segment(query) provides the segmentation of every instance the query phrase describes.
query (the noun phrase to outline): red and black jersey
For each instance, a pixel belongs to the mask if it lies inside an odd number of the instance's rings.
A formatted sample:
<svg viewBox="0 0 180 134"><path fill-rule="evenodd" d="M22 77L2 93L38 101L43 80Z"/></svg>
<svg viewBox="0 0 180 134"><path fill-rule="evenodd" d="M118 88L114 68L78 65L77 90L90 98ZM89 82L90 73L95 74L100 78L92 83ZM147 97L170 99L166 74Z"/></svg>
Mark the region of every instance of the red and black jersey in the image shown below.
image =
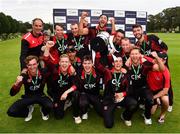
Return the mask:
<svg viewBox="0 0 180 134"><path fill-rule="evenodd" d="M21 52L20 56L21 70L24 68L26 68L26 65L24 61L26 57L30 55L34 55L39 57L41 53L41 48L43 44L43 35L41 34L38 36L34 36L32 32L30 32L26 33L22 38L21 43Z"/></svg>
<svg viewBox="0 0 180 134"><path fill-rule="evenodd" d="M91 73L90 74L86 74L84 70L82 70L81 75L80 75L77 83L76 84L77 87L80 92L83 92L94 95L99 95L99 90L100 92L99 85L99 78L100 80L99 76L94 69L93 69Z"/></svg>
<svg viewBox="0 0 180 134"><path fill-rule="evenodd" d="M76 74L71 72L70 67L70 65L67 72L68 73L64 75L60 70L60 67L59 69L55 69L54 73L53 74L53 97L54 101L58 101L63 93L67 90L72 87L74 87L74 90L76 90L76 86L74 84L77 79L76 76Z"/></svg>
<svg viewBox="0 0 180 134"><path fill-rule="evenodd" d="M158 71L150 71L147 76L147 82L151 90L154 91L160 90L164 88L169 88L170 86L170 75L169 71L167 67L164 68L166 69L162 72Z"/></svg>
<svg viewBox="0 0 180 134"><path fill-rule="evenodd" d="M135 45L139 47L140 47L141 53L148 56L150 55L152 51L161 52L167 52L168 48L166 44L155 35L151 34L152 35L144 35L144 40L141 44L138 40L138 43L137 41Z"/></svg>
<svg viewBox="0 0 180 134"><path fill-rule="evenodd" d="M59 63L59 56L60 58L58 51L54 45L49 51L50 55L47 57L44 56L43 58L45 62L49 65L50 64L58 65Z"/></svg>
<svg viewBox="0 0 180 134"><path fill-rule="evenodd" d="M42 71L38 70L38 74L37 72L36 76L32 76L27 73L28 74L24 74L22 75L23 77L23 81L17 85L15 86L14 84L13 87L11 89L10 94L13 96L19 91L22 85L23 84L24 84L25 92L25 96L30 97L36 95L44 95L44 92L43 92L47 76L46 77L46 73L45 75L43 71L43 74Z"/></svg>
<svg viewBox="0 0 180 134"><path fill-rule="evenodd" d="M58 51L60 57L61 54L64 54L67 47L68 43L67 39L68 37L65 33L64 36L62 39L59 40L59 38L58 40L56 36L51 37L51 40L54 41L55 45L55 47Z"/></svg>
<svg viewBox="0 0 180 134"><path fill-rule="evenodd" d="M110 96L114 96L115 93L119 93L122 92L126 94L128 87L128 79L127 74L123 73L124 72L116 73L112 70L111 73L112 78L108 81L105 87L105 90L104 95Z"/></svg>
<svg viewBox="0 0 180 134"><path fill-rule="evenodd" d="M122 72L116 73L114 70L114 68L111 70L108 69L103 66L100 62L100 55L98 53L96 54L95 65L96 67L98 72L103 75L105 86L104 97L109 97L113 99L116 92L117 93L123 92L126 96L126 92L128 88L128 81L127 77L128 78L126 74Z"/></svg>
<svg viewBox="0 0 180 134"><path fill-rule="evenodd" d="M111 34L111 30L106 27L105 27L102 29L98 28L100 27L93 26L95 27L91 27L87 28L89 29L88 37L90 41L91 40L95 38L99 32L104 31L109 32L107 33Z"/></svg>
<svg viewBox="0 0 180 134"><path fill-rule="evenodd" d="M137 66L130 65L132 66L128 67L128 75L129 79L128 77L129 84L133 89L137 89L147 85L146 77L147 77L148 72L152 70L153 65L154 64L148 61L144 61L146 62L141 63Z"/></svg>
<svg viewBox="0 0 180 134"><path fill-rule="evenodd" d="M79 51L80 49L85 48L83 47L88 45L86 37L87 36L81 35L74 36L72 33L69 33L68 36L68 45L73 45L75 49L75 50Z"/></svg>

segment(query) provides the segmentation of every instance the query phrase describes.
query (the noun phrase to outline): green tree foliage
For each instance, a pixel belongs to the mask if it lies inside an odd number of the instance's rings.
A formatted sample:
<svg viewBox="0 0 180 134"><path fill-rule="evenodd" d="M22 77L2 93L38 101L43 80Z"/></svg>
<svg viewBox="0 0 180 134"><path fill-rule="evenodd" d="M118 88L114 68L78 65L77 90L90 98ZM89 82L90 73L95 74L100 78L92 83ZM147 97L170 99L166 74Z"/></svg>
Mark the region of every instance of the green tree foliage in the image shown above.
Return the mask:
<svg viewBox="0 0 180 134"><path fill-rule="evenodd" d="M11 32L10 31L10 23L7 17L4 13L0 12L0 34L7 33Z"/></svg>
<svg viewBox="0 0 180 134"><path fill-rule="evenodd" d="M179 27L180 29L180 7L172 7L174 8L169 8L165 9L161 12L153 16L154 15L149 15L148 18L147 28L148 32L155 32L162 31L162 29L165 29L167 31L174 31L175 29L175 28Z"/></svg>
<svg viewBox="0 0 180 134"><path fill-rule="evenodd" d="M0 12L0 40L5 40L9 38L13 38L18 36L17 35L16 33L25 33L32 28L32 25L28 22L23 23L22 21L17 21L17 20L12 18L11 16L7 15L3 14L5 13ZM45 26L44 27L46 30L49 29L52 31L53 26L51 25L53 24L48 23L43 25ZM12 36L15 35L14 37Z"/></svg>
<svg viewBox="0 0 180 134"><path fill-rule="evenodd" d="M48 23L45 23L44 26L45 31L46 30L50 29L52 33L53 29L53 28L52 24Z"/></svg>

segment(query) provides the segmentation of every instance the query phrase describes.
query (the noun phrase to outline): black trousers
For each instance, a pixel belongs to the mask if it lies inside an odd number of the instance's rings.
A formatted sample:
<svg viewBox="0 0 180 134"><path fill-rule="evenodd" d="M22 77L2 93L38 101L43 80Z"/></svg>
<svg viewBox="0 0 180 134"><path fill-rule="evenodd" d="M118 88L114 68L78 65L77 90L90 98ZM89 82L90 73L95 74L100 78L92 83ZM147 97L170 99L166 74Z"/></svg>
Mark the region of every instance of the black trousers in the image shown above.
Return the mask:
<svg viewBox="0 0 180 134"><path fill-rule="evenodd" d="M170 82L170 87L168 93L169 101L169 105L172 106L173 104L173 95L174 97L173 92L171 81Z"/></svg>
<svg viewBox="0 0 180 134"><path fill-rule="evenodd" d="M44 96L36 95L34 96L28 97L26 96L18 100L10 106L10 107L7 112L7 113L9 116L18 117L27 117L29 112L28 106L35 104L39 104L42 108L42 111L44 115L45 115L49 114L53 106L52 102L47 96L43 95Z"/></svg>
<svg viewBox="0 0 180 134"><path fill-rule="evenodd" d="M106 128L112 128L114 124L114 113L117 106L121 106L125 108L125 110L122 114L124 119L127 120L131 120L133 114L136 110L137 105L137 101L132 98L128 97L125 97L123 101L122 99L122 101L118 103L113 103L115 102L111 99L112 100L108 99L106 101L106 97L103 101L103 112L104 124Z"/></svg>
<svg viewBox="0 0 180 134"><path fill-rule="evenodd" d="M79 96L79 92L77 91L75 91L69 94L68 95L67 99L65 100L60 100L60 98L57 102L57 107L54 107L54 115L56 119L61 119L63 118L65 113L64 109L65 101L69 99L70 101L71 99L73 111L73 117L78 117L79 115L79 104L78 100Z"/></svg>
<svg viewBox="0 0 180 134"><path fill-rule="evenodd" d="M144 86L144 87L133 89L134 90L134 94L129 97L131 97L136 101L138 102L140 99L144 100L145 107L145 111L144 114L147 119L150 119L151 117L151 109L154 103L153 99L153 95L151 91L148 87Z"/></svg>
<svg viewBox="0 0 180 134"><path fill-rule="evenodd" d="M173 98L174 98L172 85L171 78L170 81L170 87L168 92L169 100L169 105L172 106L173 104ZM168 57L165 64L169 70L170 71L169 65L168 62Z"/></svg>
<svg viewBox="0 0 180 134"><path fill-rule="evenodd" d="M102 108L101 100L99 95L95 95L86 93L85 92L81 92L79 98L79 102L80 110L81 114L83 114L87 113L89 106L89 104L92 104L95 110L98 114L98 115L102 116L103 115Z"/></svg>

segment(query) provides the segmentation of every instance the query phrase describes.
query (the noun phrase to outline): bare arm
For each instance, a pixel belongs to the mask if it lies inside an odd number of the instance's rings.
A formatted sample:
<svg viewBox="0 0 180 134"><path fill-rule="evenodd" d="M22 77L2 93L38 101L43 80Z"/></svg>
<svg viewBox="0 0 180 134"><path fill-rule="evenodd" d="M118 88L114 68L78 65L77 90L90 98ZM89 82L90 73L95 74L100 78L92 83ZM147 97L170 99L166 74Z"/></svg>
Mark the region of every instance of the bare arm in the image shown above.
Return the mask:
<svg viewBox="0 0 180 134"><path fill-rule="evenodd" d="M79 24L79 35L87 35L89 31L87 27L85 28L83 27L85 26L83 26L86 20L85 19L88 15L88 13L83 11L81 15L80 21Z"/></svg>
<svg viewBox="0 0 180 134"><path fill-rule="evenodd" d="M161 97L167 94L168 94L168 92L169 88L162 88L164 89L152 97L155 99Z"/></svg>
<svg viewBox="0 0 180 134"><path fill-rule="evenodd" d="M157 68L152 67L154 68L152 69L156 71L164 71L165 70L165 66L161 59L160 59L155 51L153 52L151 52L151 54L157 61L158 67L158 70L157 69Z"/></svg>
<svg viewBox="0 0 180 134"><path fill-rule="evenodd" d="M45 46L42 47L42 51L44 51L44 55L43 53L44 57L49 57L50 56L50 52L49 52L51 47L55 46L54 45L54 42L52 41L48 41Z"/></svg>
<svg viewBox="0 0 180 134"><path fill-rule="evenodd" d="M112 26L111 33L113 36L116 32L115 25L115 18L111 18L110 21Z"/></svg>
<svg viewBox="0 0 180 134"><path fill-rule="evenodd" d="M64 92L61 96L60 100L66 100L67 97L69 93L70 93L76 90L77 87L74 85L73 86Z"/></svg>

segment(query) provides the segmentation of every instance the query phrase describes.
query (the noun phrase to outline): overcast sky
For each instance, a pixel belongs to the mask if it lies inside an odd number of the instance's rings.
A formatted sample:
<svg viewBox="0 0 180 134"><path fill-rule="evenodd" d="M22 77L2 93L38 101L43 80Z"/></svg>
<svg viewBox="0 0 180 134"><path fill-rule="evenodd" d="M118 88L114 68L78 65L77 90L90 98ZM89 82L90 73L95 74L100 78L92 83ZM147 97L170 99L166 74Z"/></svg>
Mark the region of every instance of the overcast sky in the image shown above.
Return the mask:
<svg viewBox="0 0 180 134"><path fill-rule="evenodd" d="M53 13L53 8L63 8L84 9L107 9L116 10L137 11L147 11L148 15L151 14L155 15L156 14L167 8L172 7L180 6L180 0L0 0L0 12L2 12L6 14L6 15L10 15L14 18L18 20L20 20L24 22L28 21L31 22L31 20L37 17L39 17L43 19L45 23L49 22L53 23L52 11Z"/></svg>

